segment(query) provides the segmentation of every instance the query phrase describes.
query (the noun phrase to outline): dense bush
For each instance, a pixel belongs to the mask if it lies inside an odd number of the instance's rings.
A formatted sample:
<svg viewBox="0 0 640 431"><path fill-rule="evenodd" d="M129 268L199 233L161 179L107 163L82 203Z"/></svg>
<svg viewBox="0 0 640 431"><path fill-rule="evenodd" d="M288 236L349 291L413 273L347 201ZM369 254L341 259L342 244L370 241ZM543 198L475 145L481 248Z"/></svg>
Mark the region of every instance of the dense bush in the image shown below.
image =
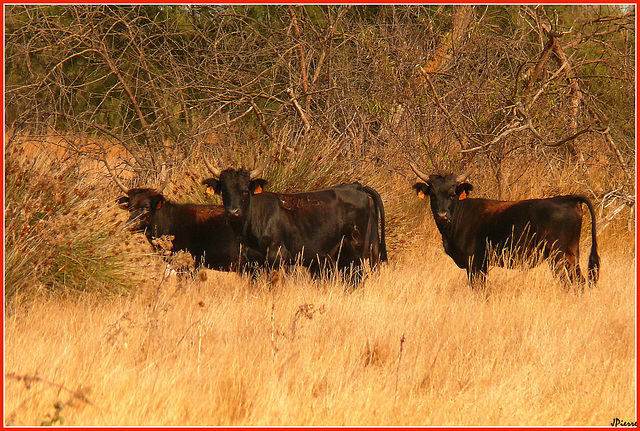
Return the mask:
<svg viewBox="0 0 640 431"><path fill-rule="evenodd" d="M17 150L5 154L5 304L19 293L28 296L40 291L63 293L77 291L101 292L107 294L121 294L130 289L129 256L120 255L118 250L122 238L113 205L106 205L96 197L97 185L84 183L82 174L74 167L50 160L45 153L35 158L25 157L22 151Z"/></svg>
<svg viewBox="0 0 640 431"><path fill-rule="evenodd" d="M426 169L458 171L474 164L491 182L492 193L499 196L518 178L529 181L520 159L527 159L526 168L581 166L587 181L592 171L604 169L610 174L602 184L591 185L598 196L620 187L631 193L634 156L634 106L635 8L618 5L391 5L387 6L199 5L16 5L7 7L6 31L7 119L9 128L17 131L74 133L108 140L132 154L131 168L139 173L158 169L165 158L171 164L188 156L195 146L222 134L263 150L272 145L292 147L279 133L284 129L306 139L311 133L341 145L345 160L380 160L392 170L404 171L409 158L417 159ZM323 139L315 139L317 153L322 151Z"/></svg>

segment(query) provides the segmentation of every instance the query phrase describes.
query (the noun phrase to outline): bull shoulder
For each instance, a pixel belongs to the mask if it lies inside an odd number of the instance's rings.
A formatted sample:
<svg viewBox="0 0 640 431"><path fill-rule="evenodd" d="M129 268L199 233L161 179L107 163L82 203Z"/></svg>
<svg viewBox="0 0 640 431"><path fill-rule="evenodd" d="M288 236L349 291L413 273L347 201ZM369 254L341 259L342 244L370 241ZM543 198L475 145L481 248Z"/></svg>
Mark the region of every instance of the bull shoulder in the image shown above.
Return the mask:
<svg viewBox="0 0 640 431"><path fill-rule="evenodd" d="M213 220L222 220L225 215L225 210L223 206L219 205L184 205L181 212L184 219L183 221L192 220L196 224L201 224L209 222Z"/></svg>

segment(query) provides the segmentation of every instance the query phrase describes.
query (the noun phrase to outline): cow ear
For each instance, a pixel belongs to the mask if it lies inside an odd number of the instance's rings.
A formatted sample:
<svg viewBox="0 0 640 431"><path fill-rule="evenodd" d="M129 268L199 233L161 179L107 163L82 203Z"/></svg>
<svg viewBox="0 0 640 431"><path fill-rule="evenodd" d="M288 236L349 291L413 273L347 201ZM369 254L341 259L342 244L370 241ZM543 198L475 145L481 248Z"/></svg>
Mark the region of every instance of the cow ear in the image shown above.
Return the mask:
<svg viewBox="0 0 640 431"><path fill-rule="evenodd" d="M414 183L413 188L421 199L426 199L426 198L429 194L430 190L430 186L427 184L420 182L419 182L415 184Z"/></svg>
<svg viewBox="0 0 640 431"><path fill-rule="evenodd" d="M152 196L151 207L157 210L161 208L167 200L161 195Z"/></svg>
<svg viewBox="0 0 640 431"><path fill-rule="evenodd" d="M220 184L219 180L213 178L202 180L202 184L207 186L206 191L206 193L212 195L221 194L220 185Z"/></svg>
<svg viewBox="0 0 640 431"><path fill-rule="evenodd" d="M128 210L130 202L130 201L129 197L125 196L123 196L117 199L116 198L116 202L120 208L124 210Z"/></svg>
<svg viewBox="0 0 640 431"><path fill-rule="evenodd" d="M254 194L259 194L263 192L264 186L266 186L267 182L267 180L261 179L257 179L250 182L250 189L253 195Z"/></svg>
<svg viewBox="0 0 640 431"><path fill-rule="evenodd" d="M467 198L469 193L473 188L474 187L470 184L466 182L459 184L456 188L456 195L458 196L458 200L463 200Z"/></svg>

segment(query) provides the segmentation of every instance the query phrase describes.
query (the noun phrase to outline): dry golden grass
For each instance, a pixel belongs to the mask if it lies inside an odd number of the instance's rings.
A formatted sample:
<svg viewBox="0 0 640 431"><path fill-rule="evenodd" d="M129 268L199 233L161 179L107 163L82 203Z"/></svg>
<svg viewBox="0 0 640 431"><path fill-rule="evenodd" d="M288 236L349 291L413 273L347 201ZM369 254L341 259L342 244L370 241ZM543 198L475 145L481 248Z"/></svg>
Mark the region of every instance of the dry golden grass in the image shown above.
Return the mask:
<svg viewBox="0 0 640 431"><path fill-rule="evenodd" d="M141 255L151 249L142 235L115 234L129 239L117 256L127 256L140 278L132 295L116 297L90 293L28 297L20 292L5 302L5 425L57 424L99 426L154 425L609 425L615 417L629 422L636 419L636 338L635 241L624 222L598 225L602 267L599 285L581 295L564 289L545 264L531 270L491 269L487 294L470 290L464 273L445 254L424 202L416 199L406 178L392 175L381 178L365 176L382 192L388 217L390 263L367 278L363 286L352 290L337 280L312 281L304 271L261 277L254 283L237 275L206 270L189 279L163 278L165 265L158 257ZM95 230L120 230L127 215L114 207L115 190L94 162L82 187L92 187L105 208L95 222ZM177 170L167 196L182 203L195 193L203 168L190 164L191 180ZM583 270L590 245L589 235L583 234Z"/></svg>
<svg viewBox="0 0 640 431"><path fill-rule="evenodd" d="M88 295L79 299L42 299L5 316L5 425L37 425L64 420L65 425L516 425L609 425L614 417L633 422L636 417L636 377L634 249L601 245L602 268L599 286L581 295L563 290L545 264L532 270L493 270L489 272L490 294L485 296L469 289L465 276L444 253L433 231L419 234L411 251L391 255L392 261L377 274L372 274L361 288L350 290L336 280L312 281L302 270L272 278L263 275L252 285L245 277L206 270L190 280L162 279L163 264L159 263L149 272L155 275L134 296L103 300Z"/></svg>

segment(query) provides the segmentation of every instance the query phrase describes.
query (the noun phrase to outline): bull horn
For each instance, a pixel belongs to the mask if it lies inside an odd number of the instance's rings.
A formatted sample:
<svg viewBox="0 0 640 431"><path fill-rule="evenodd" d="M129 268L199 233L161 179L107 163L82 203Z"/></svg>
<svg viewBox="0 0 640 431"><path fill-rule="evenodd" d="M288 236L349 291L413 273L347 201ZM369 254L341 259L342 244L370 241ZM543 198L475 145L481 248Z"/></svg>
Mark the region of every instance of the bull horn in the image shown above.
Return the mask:
<svg viewBox="0 0 640 431"><path fill-rule="evenodd" d="M429 176L428 176L419 170L417 168L414 164L410 162L409 164L411 168L418 177L424 181L427 182L429 181Z"/></svg>
<svg viewBox="0 0 640 431"><path fill-rule="evenodd" d="M106 159L106 155L103 151L103 161L111 178L122 191L126 194L128 194L128 190L118 179L111 169Z"/></svg>
<svg viewBox="0 0 640 431"><path fill-rule="evenodd" d="M461 183L465 181L471 174L472 172L472 168L469 168L462 174L457 177L456 178L456 183Z"/></svg>
<svg viewBox="0 0 640 431"><path fill-rule="evenodd" d="M219 169L218 169L211 165L205 157L203 160L206 166L211 172L214 176L215 177L220 177L222 171Z"/></svg>
<svg viewBox="0 0 640 431"><path fill-rule="evenodd" d="M253 180L257 178L259 176L266 166L266 161L254 169L249 172L250 176L250 179Z"/></svg>
<svg viewBox="0 0 640 431"><path fill-rule="evenodd" d="M166 163L163 162L162 164L160 176L161 180L161 184L157 189L158 193L162 193L162 192L166 187L168 184L170 180L170 176L167 174L166 169Z"/></svg>

